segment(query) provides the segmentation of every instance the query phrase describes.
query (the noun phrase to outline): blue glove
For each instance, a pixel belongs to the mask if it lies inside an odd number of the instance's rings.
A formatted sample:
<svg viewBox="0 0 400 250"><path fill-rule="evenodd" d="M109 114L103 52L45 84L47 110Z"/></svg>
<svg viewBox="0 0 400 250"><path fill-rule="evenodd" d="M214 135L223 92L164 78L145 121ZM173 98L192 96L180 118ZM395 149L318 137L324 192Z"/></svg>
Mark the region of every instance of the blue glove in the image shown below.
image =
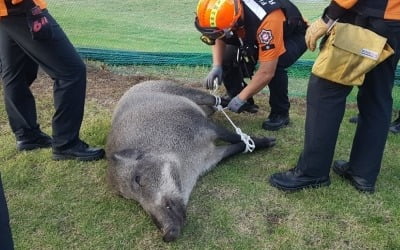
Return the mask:
<svg viewBox="0 0 400 250"><path fill-rule="evenodd" d="M242 112L242 110L244 106L247 102L242 100L237 96L235 96L228 104L228 109L234 112L238 113Z"/></svg>
<svg viewBox="0 0 400 250"><path fill-rule="evenodd" d="M217 79L217 84L220 85L222 81L222 72L223 74L222 66L218 66L214 66L213 67L207 76L205 80L205 81L204 85L206 89L214 89L214 80Z"/></svg>

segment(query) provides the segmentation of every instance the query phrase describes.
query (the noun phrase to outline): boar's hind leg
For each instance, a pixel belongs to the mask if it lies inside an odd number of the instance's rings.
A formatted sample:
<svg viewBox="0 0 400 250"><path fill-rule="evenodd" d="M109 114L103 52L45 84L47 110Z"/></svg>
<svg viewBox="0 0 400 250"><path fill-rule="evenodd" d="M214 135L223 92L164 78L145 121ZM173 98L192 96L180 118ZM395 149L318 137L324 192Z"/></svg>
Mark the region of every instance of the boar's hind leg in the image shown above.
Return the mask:
<svg viewBox="0 0 400 250"><path fill-rule="evenodd" d="M245 144L242 142L234 144L219 146L217 147L216 152L217 158L216 156L217 162L215 163L217 163L223 159L230 157L243 152L245 149Z"/></svg>
<svg viewBox="0 0 400 250"><path fill-rule="evenodd" d="M244 152L246 148L246 146L244 142L240 142L238 143L227 145L217 146L216 152L216 156L215 158L217 163L221 160L235 155ZM257 138L253 139L255 146L256 149L264 148L268 148L274 146L275 144L275 138L269 138L265 137L267 138Z"/></svg>
<svg viewBox="0 0 400 250"><path fill-rule="evenodd" d="M217 135L217 138L223 141L228 142L234 144L238 143L242 143L243 144L243 148L242 152L245 148L245 144L241 141L241 136L223 127L219 126L215 124L212 124ZM256 149L257 148L266 148L271 147L275 145L276 139L272 137L265 137L259 138L251 136L255 144Z"/></svg>
<svg viewBox="0 0 400 250"><path fill-rule="evenodd" d="M226 142L233 143L237 143L241 142L241 138L240 135L236 134L236 133L229 130L221 126L219 126L213 123L211 123L212 129L216 132L217 136L217 139L219 139Z"/></svg>

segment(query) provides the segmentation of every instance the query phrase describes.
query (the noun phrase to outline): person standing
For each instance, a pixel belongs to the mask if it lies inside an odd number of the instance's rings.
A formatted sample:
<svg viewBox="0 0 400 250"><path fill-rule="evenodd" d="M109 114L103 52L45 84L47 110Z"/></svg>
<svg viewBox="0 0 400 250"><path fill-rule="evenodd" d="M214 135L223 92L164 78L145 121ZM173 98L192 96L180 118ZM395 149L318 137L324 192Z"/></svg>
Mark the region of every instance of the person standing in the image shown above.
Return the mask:
<svg viewBox="0 0 400 250"><path fill-rule="evenodd" d="M212 52L213 66L206 79L205 83L206 89L213 89L215 81L219 84L224 83L228 96L228 108L234 112L257 112L258 106L254 104L253 96L268 85L270 92L269 102L271 110L267 120L263 122L262 127L267 130L278 130L289 124L289 110L290 104L288 96L288 77L286 69L294 63L306 50L304 36L307 25L297 7L288 0L262 1L246 0L225 0L221 1L211 0L199 0L195 20L195 26L202 34L201 40L212 46ZM248 85L244 82L244 77L250 77L251 81ZM259 68L255 71L257 63Z"/></svg>
<svg viewBox="0 0 400 250"><path fill-rule="evenodd" d="M43 0L0 0L0 57L2 72L2 79L4 91L5 106L10 126L16 138L18 151L52 147L54 160L73 159L87 161L100 159L104 157L104 149L90 147L78 137L83 117L86 89L86 66L73 46L59 25L47 10L47 3ZM52 120L52 137L42 132L37 121L37 115L34 97L30 89L31 84L35 81L39 65L54 81L53 89L55 113Z"/></svg>
<svg viewBox="0 0 400 250"><path fill-rule="evenodd" d="M335 161L332 167L334 172L349 181L358 190L362 192L373 193L381 165L392 113L392 92L395 76L395 71L400 55L400 1L394 0L366 0L362 1L354 0L333 0L325 10L321 18L312 23L306 32L306 40L307 46L311 51L315 50L317 41L329 31L336 21L359 25L387 38L387 41L395 53L376 66L366 74L357 96L357 103L359 110L358 122L351 149L349 160L343 160ZM307 108L305 126L304 148L295 167L285 172L273 174L269 180L271 185L285 191L293 191L305 188L325 186L330 185L330 172L340 125L344 115L346 99L353 87L344 85L311 74L309 81L307 93Z"/></svg>
<svg viewBox="0 0 400 250"><path fill-rule="evenodd" d="M14 247L11 230L9 220L9 216L6 199L0 173L0 249L5 250L10 250L14 249Z"/></svg>

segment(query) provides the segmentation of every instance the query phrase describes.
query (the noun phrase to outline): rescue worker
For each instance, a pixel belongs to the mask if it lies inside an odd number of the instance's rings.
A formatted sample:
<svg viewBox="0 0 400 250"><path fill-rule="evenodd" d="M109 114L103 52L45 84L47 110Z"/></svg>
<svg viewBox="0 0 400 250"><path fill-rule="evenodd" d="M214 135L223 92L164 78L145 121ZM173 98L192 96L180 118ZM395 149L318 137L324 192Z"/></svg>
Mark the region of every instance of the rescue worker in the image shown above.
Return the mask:
<svg viewBox="0 0 400 250"><path fill-rule="evenodd" d="M359 88L357 99L359 113L356 131L351 149L349 160L343 160L335 161L332 167L334 172L348 181L359 191L373 194L380 169L391 118L393 101L391 95L395 77L395 71L400 55L400 0L366 0L362 1L352 0L333 0L325 10L321 18L312 23L306 33L306 43L309 50L314 51L318 40L328 32L336 22L350 23L369 29L388 39L388 43L394 51L392 55L366 73L364 82ZM273 174L270 178L270 182L273 186L286 191L300 190L304 188L326 186L330 185L330 170L333 159L339 129L345 110L346 98L352 90L352 86L348 86L324 79L312 74L309 80L307 95L307 108L305 126L304 148L295 167L285 172Z"/></svg>
<svg viewBox="0 0 400 250"><path fill-rule="evenodd" d="M86 85L86 67L79 55L58 24L46 9L47 3L43 0L0 0L0 59L2 66L2 80L4 89L5 107L11 128L16 138L18 151L52 147L54 160L73 159L88 161L103 158L104 154L104 149L90 147L78 137L84 112ZM52 122L52 137L42 132L38 123L34 97L29 87L35 79L38 71L38 65L54 80L54 102L55 112Z"/></svg>
<svg viewBox="0 0 400 250"><path fill-rule="evenodd" d="M213 89L215 80L219 84L224 83L227 93L229 102L228 107L231 111L238 112L246 111L251 112L257 112L258 106L255 105L252 97L268 85L270 93L269 105L271 109L267 120L263 122L262 127L267 130L277 130L289 124L289 110L290 104L288 96L288 77L286 69L294 63L306 50L304 36L307 25L297 7L288 0L276 0L272 1L256 0L199 0L195 20L195 26L202 34L201 40L212 46L212 54L213 66L206 79L205 84L206 88ZM244 77L250 77L251 81L247 86L244 81ZM255 71L256 66L259 61L258 69Z"/></svg>
<svg viewBox="0 0 400 250"><path fill-rule="evenodd" d="M14 249L14 247L11 230L9 222L9 215L8 211L7 204L3 188L3 186L1 178L1 173L0 176L0 248L4 250L10 250Z"/></svg>

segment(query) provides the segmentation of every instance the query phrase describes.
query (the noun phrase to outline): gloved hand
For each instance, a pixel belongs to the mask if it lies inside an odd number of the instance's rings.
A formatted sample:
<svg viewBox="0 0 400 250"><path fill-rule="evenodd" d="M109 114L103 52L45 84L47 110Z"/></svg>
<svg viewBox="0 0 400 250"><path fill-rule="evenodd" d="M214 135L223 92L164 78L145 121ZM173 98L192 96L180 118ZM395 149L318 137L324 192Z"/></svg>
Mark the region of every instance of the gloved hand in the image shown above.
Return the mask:
<svg viewBox="0 0 400 250"><path fill-rule="evenodd" d="M214 66L213 67L207 76L205 80L205 81L204 85L206 89L214 89L214 80L217 79L217 83L219 86L222 82L222 72L223 74L222 66L218 65Z"/></svg>
<svg viewBox="0 0 400 250"><path fill-rule="evenodd" d="M323 36L328 33L335 23L333 20L328 18L329 20L327 24L322 18L321 18L310 24L306 31L305 39L307 47L309 50L313 51L315 50L317 41Z"/></svg>
<svg viewBox="0 0 400 250"><path fill-rule="evenodd" d="M235 96L228 104L228 109L234 112L238 113L242 112L244 105L248 104L247 103L247 101L245 101L241 100L238 96Z"/></svg>
<svg viewBox="0 0 400 250"><path fill-rule="evenodd" d="M27 20L33 40L42 40L51 39L52 37L52 30L50 20L49 21L47 10L41 10L39 6L34 7L28 11L27 16Z"/></svg>

